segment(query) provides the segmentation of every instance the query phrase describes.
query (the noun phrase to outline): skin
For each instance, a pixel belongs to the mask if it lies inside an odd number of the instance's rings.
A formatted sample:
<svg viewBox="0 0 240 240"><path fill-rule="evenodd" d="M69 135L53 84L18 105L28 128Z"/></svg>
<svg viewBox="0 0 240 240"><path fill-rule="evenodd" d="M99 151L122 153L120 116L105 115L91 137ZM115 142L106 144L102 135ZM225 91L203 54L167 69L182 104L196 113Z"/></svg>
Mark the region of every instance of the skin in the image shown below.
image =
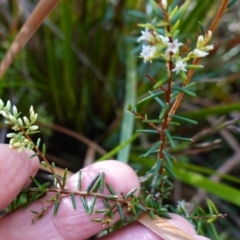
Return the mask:
<svg viewBox="0 0 240 240"><path fill-rule="evenodd" d="M30 220L35 216L30 210L40 211L44 204L41 199L33 203L25 210L19 209L13 213L0 218L0 240L8 239L15 240L19 239L32 240L32 239L39 240L45 239L60 240L68 239L69 240L80 240L87 239L91 236L105 229L98 223L92 222L91 219L96 218L101 218L101 214L94 214L90 216L86 214L79 197L76 197L77 210L73 210L71 199L65 197L61 202L57 216L55 218L50 209L43 218L32 225ZM4 209L16 196L19 191L24 187L28 186L30 182L29 176L35 176L39 167L39 161L36 157L31 159L26 159L33 154L24 152L19 153L15 150L9 149L8 145L0 144L0 180L1 184L0 193L0 209ZM106 176L105 179L113 188L117 192L121 192L126 193L135 187L140 187L137 175L128 165L114 160L101 162L90 165L82 170L82 189L85 189L97 173L105 172ZM161 240L161 238L138 222L135 222L107 236L101 238L101 240L127 239L144 239ZM194 229L186 220L181 217L176 215L172 215L172 219L169 220L172 224L180 228L184 231L193 236L194 240L207 240L207 238L197 235ZM77 181L78 177L76 173L68 179L66 188L74 190L77 190ZM96 201L96 209L100 209L104 207L101 201ZM116 216L114 221L119 220L119 216ZM104 193L109 194L105 188ZM90 197L89 202L92 202Z"/></svg>

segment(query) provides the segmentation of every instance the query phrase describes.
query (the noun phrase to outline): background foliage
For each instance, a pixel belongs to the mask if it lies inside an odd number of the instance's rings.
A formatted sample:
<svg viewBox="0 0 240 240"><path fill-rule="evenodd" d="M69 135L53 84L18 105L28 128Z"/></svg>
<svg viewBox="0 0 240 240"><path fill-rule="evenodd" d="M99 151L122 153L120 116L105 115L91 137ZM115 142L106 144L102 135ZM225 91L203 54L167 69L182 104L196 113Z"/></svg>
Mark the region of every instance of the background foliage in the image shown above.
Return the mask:
<svg viewBox="0 0 240 240"><path fill-rule="evenodd" d="M140 48L136 42L140 30L136 23L145 23L150 18L145 7L147 2L143 0L98 0L94 1L74 0L63 0L40 28L14 62L0 83L0 97L5 100L10 99L23 113L28 111L30 105L34 105L41 118L40 121L48 151L48 159L63 167L68 167L71 171L75 171L101 157L131 136L131 132L142 127L142 123L133 121L126 111L125 104L139 100L152 87L145 76L146 72L157 79L163 76L161 63L145 64L138 58ZM173 167L179 181L176 180L174 191L170 199L172 204L181 199L189 201L194 198L201 204L202 200L208 197L214 201L221 212L229 214L228 218L218 222L221 239L237 239L240 225L239 212L240 200L239 181L240 161L240 120L240 97L239 64L240 46L239 28L240 24L238 9L240 6L238 1L225 14L213 37L214 50L201 62L205 67L192 78L198 82L195 91L199 97L193 98L185 97L179 110L182 116L196 119L200 124L173 129L179 135L195 139L194 144L180 145L172 152L178 160ZM0 53L2 57L25 21L36 5L37 1L25 0L15 0L7 1L1 0L0 5ZM201 30L195 31L199 20L206 28L216 13L219 1L207 1L193 0L188 11L180 26L181 36L189 39L189 45L194 44ZM120 159L132 165L140 175L153 165L155 160L137 157L155 141L154 137L140 136L132 142L131 149L116 151L112 157ZM157 106L153 102L140 105L138 109L143 113L148 108L149 116L154 113ZM5 142L6 127L1 123L1 142ZM217 169L225 175L220 177L215 175L211 177ZM206 196L199 187L208 191ZM182 1L172 0L176 4ZM218 180L216 184L212 179Z"/></svg>

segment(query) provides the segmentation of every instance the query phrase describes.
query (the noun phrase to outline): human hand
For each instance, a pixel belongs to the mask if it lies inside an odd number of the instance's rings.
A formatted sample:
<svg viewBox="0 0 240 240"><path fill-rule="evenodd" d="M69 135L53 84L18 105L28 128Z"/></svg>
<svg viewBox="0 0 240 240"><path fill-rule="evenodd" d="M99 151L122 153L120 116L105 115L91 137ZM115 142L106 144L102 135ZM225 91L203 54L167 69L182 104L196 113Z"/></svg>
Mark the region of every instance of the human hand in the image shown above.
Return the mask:
<svg viewBox="0 0 240 240"><path fill-rule="evenodd" d="M44 217L36 222L32 226L31 219L35 216L30 210L39 211L44 205L41 199L33 203L26 210L20 209L12 213L0 218L0 239L6 240L11 239L40 240L44 239L59 240L76 240L87 239L91 236L96 234L104 229L99 223L92 222L91 219L95 218L99 218L99 214L87 215L81 203L80 198L76 197L77 210L73 210L71 199L67 198L62 199L57 216L54 217L52 211L47 212ZM15 150L9 149L8 145L0 145L0 180L1 184L0 193L0 210L5 208L16 196L22 188L28 186L30 182L30 176L35 176L39 167L39 161L36 157L31 159L27 159L32 153L23 152L19 153ZM134 171L129 166L117 161L108 160L110 161L101 162L90 165L82 170L82 185L83 189L87 187L97 173L105 172L106 176L106 180L113 188L117 192L121 192L126 193L130 190L136 187L140 187L138 179ZM162 239L149 229L137 222L134 222L126 227L102 238L100 240L129 239L156 239L160 240ZM167 221L189 234L196 240L208 240L205 237L197 236L195 231L191 225L183 218L174 214L171 219ZM66 187L68 189L77 190L77 181L78 177L76 173L68 179ZM101 201L95 204L97 210L103 208ZM117 222L120 218L117 214L113 222Z"/></svg>

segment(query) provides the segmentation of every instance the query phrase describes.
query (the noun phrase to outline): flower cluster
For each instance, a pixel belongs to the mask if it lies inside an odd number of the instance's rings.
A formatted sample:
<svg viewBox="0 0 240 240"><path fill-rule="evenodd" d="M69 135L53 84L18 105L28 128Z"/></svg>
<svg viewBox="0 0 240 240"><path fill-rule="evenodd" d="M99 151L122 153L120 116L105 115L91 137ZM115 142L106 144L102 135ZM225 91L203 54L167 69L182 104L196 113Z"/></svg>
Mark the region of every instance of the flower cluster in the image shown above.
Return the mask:
<svg viewBox="0 0 240 240"><path fill-rule="evenodd" d="M154 30L145 29L145 31L141 31L142 35L138 38L138 42L143 41L147 41L148 45L142 45L142 51L140 55L143 59L144 62L152 62L153 59L162 58L167 62L171 61L173 61L175 66L171 71L177 74L181 72L187 72L187 62L191 59L203 57L207 56L209 51L213 49L213 45L206 45L210 40L212 35L211 31L208 31L205 36L201 35L198 38L196 47L193 51L189 52L187 56L183 58L180 55L180 47L185 44L179 42L178 38L174 39L171 37L164 36L159 34Z"/></svg>
<svg viewBox="0 0 240 240"><path fill-rule="evenodd" d="M25 150L33 149L34 145L35 144L26 137L26 136L30 134L36 133L38 129L38 125L32 125L36 122L38 114L35 113L33 108L31 105L30 110L30 116L29 120L25 115L23 118L19 118L20 114L15 106L12 107L12 114L11 111L11 104L9 100L5 106L2 100L0 98L0 114L6 119L5 122L13 127L11 128L15 131L20 131L17 133L8 133L6 137L11 138L9 144L11 148L17 148L20 153L25 147L27 149Z"/></svg>

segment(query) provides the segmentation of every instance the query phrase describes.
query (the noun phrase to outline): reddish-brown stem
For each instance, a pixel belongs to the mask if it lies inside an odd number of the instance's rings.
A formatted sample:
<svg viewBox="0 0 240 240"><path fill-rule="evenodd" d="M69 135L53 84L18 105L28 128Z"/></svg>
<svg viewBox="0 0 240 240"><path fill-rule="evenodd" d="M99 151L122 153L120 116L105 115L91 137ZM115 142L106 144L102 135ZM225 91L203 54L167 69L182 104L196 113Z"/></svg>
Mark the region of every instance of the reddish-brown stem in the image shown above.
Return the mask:
<svg viewBox="0 0 240 240"><path fill-rule="evenodd" d="M214 31L222 16L226 8L229 1L227 0L223 0L221 6L219 8L218 12L215 17L210 27L210 29L212 32ZM184 94L182 93L180 93L177 97L177 98L174 103L170 111L170 114L173 115L175 113L179 106L181 101ZM191 69L188 74L186 83L183 84L183 86L187 85L191 80L192 77L194 73L194 69ZM193 60L193 65L197 65L198 64L200 59L198 58ZM170 119L167 120L170 121Z"/></svg>
<svg viewBox="0 0 240 240"><path fill-rule="evenodd" d="M146 73L145 76L154 84L156 84L157 81L150 76L150 75ZM167 92L167 88L166 90L163 86L158 87L165 92Z"/></svg>
<svg viewBox="0 0 240 240"><path fill-rule="evenodd" d="M144 117L138 113L132 110L128 109L130 112L131 112L137 117L143 121L148 119L144 119L146 118ZM151 126L151 127L159 132L162 131L153 123L148 122L147 124Z"/></svg>
<svg viewBox="0 0 240 240"><path fill-rule="evenodd" d="M229 0L223 0L221 5L212 23L210 27L210 30L213 32L214 31L222 16L224 12L227 7Z"/></svg>

